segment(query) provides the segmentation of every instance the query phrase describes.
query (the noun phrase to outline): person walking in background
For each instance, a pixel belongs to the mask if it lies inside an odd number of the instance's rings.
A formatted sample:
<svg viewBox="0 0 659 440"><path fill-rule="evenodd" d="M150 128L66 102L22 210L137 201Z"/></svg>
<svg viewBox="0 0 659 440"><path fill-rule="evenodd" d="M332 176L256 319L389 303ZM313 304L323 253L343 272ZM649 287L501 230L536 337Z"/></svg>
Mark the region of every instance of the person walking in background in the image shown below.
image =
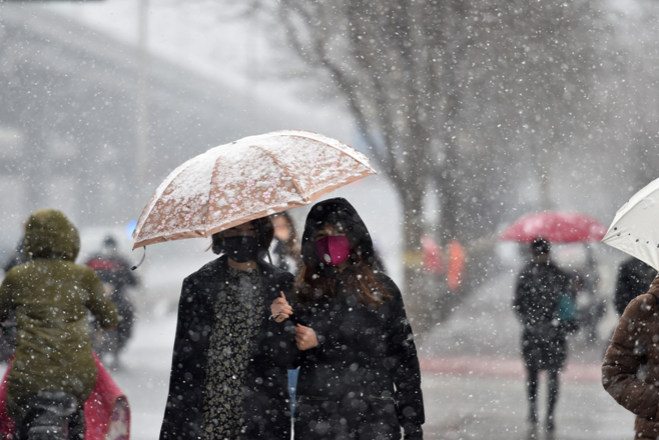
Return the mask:
<svg viewBox="0 0 659 440"><path fill-rule="evenodd" d="M295 274L301 265L300 246L295 226L289 214L285 212L281 212L271 216L274 227L274 238L272 243L270 252L273 259L273 264L281 269L289 272Z"/></svg>
<svg viewBox="0 0 659 440"><path fill-rule="evenodd" d="M273 264L281 269L294 274L300 269L301 265L300 245L294 223L290 215L284 211L271 216L274 228L274 237L270 249ZM288 370L288 389L291 402L291 414L294 418L296 390L299 368L292 368Z"/></svg>
<svg viewBox="0 0 659 440"><path fill-rule="evenodd" d="M289 293L294 276L264 261L263 258L273 238L273 227L269 218L261 218L212 235L212 252L222 255L185 279L180 298L167 404L160 434L160 440L193 440L253 439L276 440L289 439L291 423L288 398L286 369L293 361L295 354L294 331L286 331L285 326L270 319L269 304L282 293Z"/></svg>
<svg viewBox="0 0 659 440"><path fill-rule="evenodd" d="M547 371L548 381L548 402L546 420L546 431L552 434L555 428L554 412L558 397L559 387L558 373L563 368L566 358L566 338L567 332L558 318L559 306L562 296L571 290L569 277L550 261L550 243L541 237L532 242L531 247L532 259L519 274L512 308L523 325L522 344L522 354L527 373L527 393L529 405L528 419L534 432L538 423L537 405L538 383L538 375L541 370Z"/></svg>
<svg viewBox="0 0 659 440"><path fill-rule="evenodd" d="M636 415L635 428L635 439L646 440L656 440L659 436L659 375L659 346L658 342L659 328L659 278L655 278L650 287L648 292L633 299L624 310L614 332L611 343L606 352L602 368L602 382L605 389L619 404Z"/></svg>
<svg viewBox="0 0 659 440"><path fill-rule="evenodd" d="M297 321L295 340L300 353L294 438L298 440L331 439L375 439L392 440L401 439L401 426L408 440L423 439L422 426L425 420L419 364L411 327L407 319L401 294L394 282L376 268L371 236L354 207L344 198L335 198L315 204L307 217L302 243L303 266L296 287L296 295L289 304L284 295L272 303L271 310L276 321L283 321L291 317Z"/></svg>
<svg viewBox="0 0 659 440"><path fill-rule="evenodd" d="M129 288L138 287L139 281L130 268L130 262L119 253L116 240L113 236L109 235L104 238L101 250L89 258L85 264L96 271L104 285L106 292L116 307L120 318L119 324L114 331L99 335L100 340L96 348L100 355L106 351L114 357L110 366L119 367L119 355L126 345L132 334L135 317L134 306L129 296Z"/></svg>
<svg viewBox="0 0 659 440"><path fill-rule="evenodd" d="M101 281L92 269L74 263L80 248L79 232L62 212L52 209L34 211L27 223L24 243L27 263L11 268L0 286L0 319L4 319L10 311L16 311L18 335L15 357L7 379L7 412L16 423L14 440L25 440L29 432L53 430L52 421L62 416L67 416L72 438L84 438L84 418L82 405L94 388L98 376L89 336L89 310L105 328L117 326L118 318L114 305L105 295Z"/></svg>
<svg viewBox="0 0 659 440"><path fill-rule="evenodd" d="M633 257L625 261L619 266L618 275L614 297L614 305L618 316L622 316L625 309L632 299L647 292L650 285L658 272L644 262Z"/></svg>

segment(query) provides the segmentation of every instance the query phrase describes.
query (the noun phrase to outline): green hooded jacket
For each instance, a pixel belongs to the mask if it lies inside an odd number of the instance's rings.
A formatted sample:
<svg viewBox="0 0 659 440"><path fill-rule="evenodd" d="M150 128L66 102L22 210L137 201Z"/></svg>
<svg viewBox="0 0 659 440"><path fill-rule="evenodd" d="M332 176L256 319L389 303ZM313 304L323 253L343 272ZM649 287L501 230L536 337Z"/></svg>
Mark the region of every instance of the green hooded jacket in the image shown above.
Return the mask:
<svg viewBox="0 0 659 440"><path fill-rule="evenodd" d="M88 267L74 263L79 251L80 243L78 231L65 215L55 209L43 209L34 212L28 220L24 242L27 262L10 270L0 286L0 319L4 319L11 310L15 310L18 332L15 357L7 381L7 403L9 415L14 418L21 415L27 398L43 390L63 391L75 394L82 402L90 395L95 385L97 374L89 334L89 310L105 328L118 325L118 317L114 304L105 296L102 283L94 271Z"/></svg>

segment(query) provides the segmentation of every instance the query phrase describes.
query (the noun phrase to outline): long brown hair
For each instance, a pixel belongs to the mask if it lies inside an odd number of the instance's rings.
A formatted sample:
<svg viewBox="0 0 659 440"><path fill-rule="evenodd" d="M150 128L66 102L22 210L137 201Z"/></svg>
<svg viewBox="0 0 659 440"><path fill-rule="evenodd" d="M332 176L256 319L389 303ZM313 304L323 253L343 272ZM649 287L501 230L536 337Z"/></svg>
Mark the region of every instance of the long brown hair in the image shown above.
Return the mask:
<svg viewBox="0 0 659 440"><path fill-rule="evenodd" d="M277 218L280 217L284 219L287 223L290 230L290 236L289 240L285 241L280 241L284 254L288 255L294 259L296 263L300 263L301 259L301 255L300 251L298 247L298 237L295 226L291 217L287 212L283 211L270 216L273 226Z"/></svg>
<svg viewBox="0 0 659 440"><path fill-rule="evenodd" d="M361 252L357 251L351 246L351 253L348 259L351 264L343 271L347 274L342 280L346 288L355 292L360 302L365 305L377 307L392 297L387 291L377 275L379 271L372 263L373 257L366 260ZM335 271L333 267L325 265L317 256L314 249L313 254L309 256L309 252L303 252L304 258L304 264L296 282L298 303L305 304L322 299L337 298L341 293L336 291L336 277L326 275Z"/></svg>
<svg viewBox="0 0 659 440"><path fill-rule="evenodd" d="M324 263L316 252L316 239L318 230L326 225L339 226L344 231L350 245L349 266L345 268L341 276L343 286L355 293L362 304L376 307L392 297L387 291L381 280L371 237L366 226L353 206L344 198L334 198L317 203L311 209L306 220L301 249L304 264L296 284L298 301L303 304L318 300L338 297L342 294L336 290L337 269Z"/></svg>
<svg viewBox="0 0 659 440"><path fill-rule="evenodd" d="M348 274L344 282L347 288L355 292L360 302L365 305L378 307L387 300L393 298L386 290L382 282L377 278L376 273L366 264L362 262L353 263L354 270L347 268ZM319 273L308 266L304 265L296 283L297 297L297 301L303 305L320 300L338 297L341 293L336 291L336 279Z"/></svg>

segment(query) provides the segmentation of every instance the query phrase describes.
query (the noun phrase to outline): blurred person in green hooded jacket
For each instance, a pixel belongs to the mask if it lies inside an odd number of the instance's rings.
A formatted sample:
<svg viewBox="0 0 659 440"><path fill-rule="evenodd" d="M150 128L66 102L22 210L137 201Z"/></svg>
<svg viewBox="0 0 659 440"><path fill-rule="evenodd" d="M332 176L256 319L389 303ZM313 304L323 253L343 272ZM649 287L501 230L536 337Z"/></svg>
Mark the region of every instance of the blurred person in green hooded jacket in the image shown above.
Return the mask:
<svg viewBox="0 0 659 440"><path fill-rule="evenodd" d="M118 325L118 316L114 305L106 296L100 279L92 269L74 262L80 249L80 238L76 228L62 212L52 209L42 209L33 212L27 222L24 243L26 262L11 269L0 286L0 320L4 319L13 309L16 313L18 333L15 356L7 381L7 413L15 421L18 438L25 434L32 421L35 397L45 392L71 395L78 399L76 413L84 433L84 418L82 414L82 406L93 390L98 377L89 336L89 310L104 327L110 328Z"/></svg>

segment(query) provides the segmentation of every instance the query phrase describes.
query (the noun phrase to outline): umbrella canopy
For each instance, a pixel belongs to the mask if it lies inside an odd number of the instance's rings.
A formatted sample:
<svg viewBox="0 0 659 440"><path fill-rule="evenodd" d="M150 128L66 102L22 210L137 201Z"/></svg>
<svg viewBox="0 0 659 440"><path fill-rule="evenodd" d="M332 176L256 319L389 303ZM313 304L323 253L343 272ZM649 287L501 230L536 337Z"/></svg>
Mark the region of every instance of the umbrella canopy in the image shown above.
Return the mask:
<svg viewBox="0 0 659 440"><path fill-rule="evenodd" d="M347 145L329 137L307 131L287 130L248 137L212 149L187 161L172 172L159 186L141 214L133 235L133 249L155 243L179 239L208 236L251 220L310 203L333 190L376 172L371 166L368 158Z"/></svg>
<svg viewBox="0 0 659 440"><path fill-rule="evenodd" d="M603 243L618 249L648 264L654 268L659 270L659 179L656 179L632 196L629 201L618 210L611 225L602 240Z"/></svg>
<svg viewBox="0 0 659 440"><path fill-rule="evenodd" d="M602 240L607 228L590 217L583 214L567 212L543 212L527 215L517 220L500 235L501 240L510 240L525 243L530 243L535 239L541 237L553 243L568 243L594 241Z"/></svg>

